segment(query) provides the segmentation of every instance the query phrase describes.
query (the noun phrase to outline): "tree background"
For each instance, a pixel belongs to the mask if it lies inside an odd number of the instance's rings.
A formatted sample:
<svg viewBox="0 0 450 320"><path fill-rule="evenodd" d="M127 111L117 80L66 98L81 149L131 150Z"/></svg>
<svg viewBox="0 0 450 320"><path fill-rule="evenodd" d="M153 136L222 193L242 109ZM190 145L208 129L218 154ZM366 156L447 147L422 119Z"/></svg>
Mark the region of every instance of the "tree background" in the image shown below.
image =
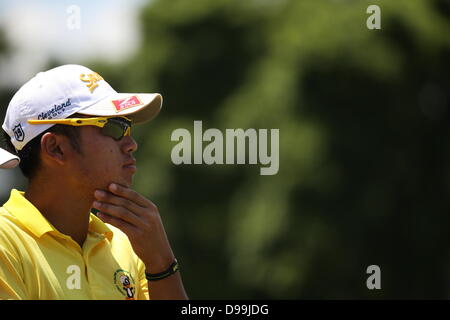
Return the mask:
<svg viewBox="0 0 450 320"><path fill-rule="evenodd" d="M249 299L450 298L450 167L449 112L450 72L450 2L446 0L374 0L370 1L332 0L193 0L153 0L145 5L139 16L143 43L132 57L116 63L97 61L79 61L99 73L119 92L161 92L164 97L163 109L157 119L133 130L140 149L136 154L139 167L133 187L158 205L173 248L181 264L183 280L190 299ZM278 128L280 132L280 169L276 176L260 176L259 165L173 165L170 156L172 147L171 132L179 127L193 132L193 120L203 120L203 129L212 128ZM381 7L381 30L368 30L366 8L372 3ZM366 268L373 263L381 268L381 290L368 290ZM16 89L3 89L0 93L1 119ZM17 168L13 174L15 187L25 189L25 181ZM11 55L4 37L0 37L0 52ZM71 61L51 60L47 69Z"/></svg>

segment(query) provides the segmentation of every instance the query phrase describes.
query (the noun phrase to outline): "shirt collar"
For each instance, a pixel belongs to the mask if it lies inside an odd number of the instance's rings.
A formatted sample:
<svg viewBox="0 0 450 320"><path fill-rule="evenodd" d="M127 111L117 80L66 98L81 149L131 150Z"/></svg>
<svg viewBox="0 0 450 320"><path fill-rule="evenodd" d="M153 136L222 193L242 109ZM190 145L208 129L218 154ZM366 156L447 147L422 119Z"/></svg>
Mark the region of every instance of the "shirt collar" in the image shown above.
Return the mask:
<svg viewBox="0 0 450 320"><path fill-rule="evenodd" d="M110 241L112 240L113 234L113 233L109 227L101 220L98 217L91 213L90 216L89 227L89 231L94 232L101 234L102 234Z"/></svg>
<svg viewBox="0 0 450 320"><path fill-rule="evenodd" d="M34 234L39 237L48 232L53 232L62 235L39 211L35 206L24 197L25 193L12 188L10 197L3 207L7 210L20 221L22 225L29 229ZM89 231L105 235L108 240L111 241L113 233L104 222L91 213L89 223Z"/></svg>

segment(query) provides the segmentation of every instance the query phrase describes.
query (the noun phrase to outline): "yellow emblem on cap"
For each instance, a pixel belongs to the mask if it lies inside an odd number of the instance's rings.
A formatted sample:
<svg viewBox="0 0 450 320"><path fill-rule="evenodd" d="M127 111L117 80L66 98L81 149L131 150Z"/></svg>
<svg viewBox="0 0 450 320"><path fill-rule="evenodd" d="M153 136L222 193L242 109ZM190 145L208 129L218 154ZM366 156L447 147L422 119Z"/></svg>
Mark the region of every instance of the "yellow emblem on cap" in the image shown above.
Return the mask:
<svg viewBox="0 0 450 320"><path fill-rule="evenodd" d="M98 87L97 81L104 80L98 73L94 72L93 74L87 74L89 75L81 74L80 76L80 80L84 82L88 82L88 84L86 85L89 89L91 93Z"/></svg>

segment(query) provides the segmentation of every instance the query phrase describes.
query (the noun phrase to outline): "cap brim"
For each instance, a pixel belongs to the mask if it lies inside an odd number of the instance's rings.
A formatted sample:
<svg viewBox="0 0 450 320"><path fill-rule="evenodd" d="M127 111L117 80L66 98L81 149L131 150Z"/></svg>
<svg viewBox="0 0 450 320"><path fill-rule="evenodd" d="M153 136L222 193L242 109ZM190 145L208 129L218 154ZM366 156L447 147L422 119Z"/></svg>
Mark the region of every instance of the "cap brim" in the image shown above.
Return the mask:
<svg viewBox="0 0 450 320"><path fill-rule="evenodd" d="M99 116L127 116L135 123L142 123L151 120L157 116L162 106L162 96L158 93L145 94L139 93L117 93L101 100L94 104L77 112L78 113L86 115Z"/></svg>
<svg viewBox="0 0 450 320"><path fill-rule="evenodd" d="M16 167L19 163L20 161L19 157L16 156L0 148L0 168L4 168L7 169Z"/></svg>

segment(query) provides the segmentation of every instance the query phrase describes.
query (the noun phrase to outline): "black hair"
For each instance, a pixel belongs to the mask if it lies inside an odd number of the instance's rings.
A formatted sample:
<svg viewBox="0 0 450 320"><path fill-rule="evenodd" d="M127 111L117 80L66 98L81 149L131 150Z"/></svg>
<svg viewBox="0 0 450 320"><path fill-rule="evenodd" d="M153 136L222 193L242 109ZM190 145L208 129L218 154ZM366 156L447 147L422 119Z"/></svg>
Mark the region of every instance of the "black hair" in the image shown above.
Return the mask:
<svg viewBox="0 0 450 320"><path fill-rule="evenodd" d="M74 127L66 125L56 124L40 134L27 143L21 150L17 151L11 142L8 134L3 129L3 136L6 149L10 152L19 156L20 160L19 166L24 176L30 180L35 176L41 163L40 154L40 144L42 136L46 133L49 132L66 136L69 140L72 147L79 153L81 153L81 148L79 142L79 134L78 127Z"/></svg>

